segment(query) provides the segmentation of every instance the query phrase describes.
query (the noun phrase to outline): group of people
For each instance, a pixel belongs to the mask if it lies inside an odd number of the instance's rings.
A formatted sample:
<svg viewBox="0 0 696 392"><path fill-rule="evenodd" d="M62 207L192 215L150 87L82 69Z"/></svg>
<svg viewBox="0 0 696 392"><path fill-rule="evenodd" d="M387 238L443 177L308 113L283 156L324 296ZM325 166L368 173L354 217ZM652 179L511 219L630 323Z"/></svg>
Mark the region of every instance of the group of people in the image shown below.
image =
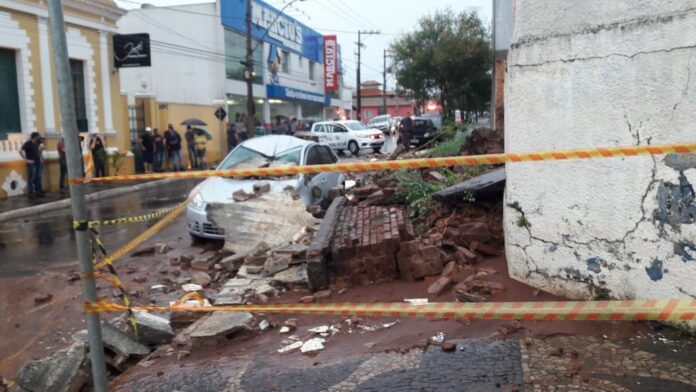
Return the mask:
<svg viewBox="0 0 696 392"><path fill-rule="evenodd" d="M44 165L43 148L44 139L39 132L32 132L29 139L22 146L19 152L20 155L27 165L28 179L28 194L30 198L41 197L45 195L42 182ZM106 149L106 143L102 136L97 134L92 134L90 137L88 147L91 153L94 166L93 177L103 177L107 175L106 170L108 155ZM67 190L67 161L65 141L62 136L57 145L59 161L59 187L61 192ZM78 149L82 151L82 144L85 138L80 135ZM84 176L84 162L80 160L82 164L82 171Z"/></svg>
<svg viewBox="0 0 696 392"><path fill-rule="evenodd" d="M303 126L301 120L294 118L285 118L284 120L282 116L277 116L275 125L272 129L272 134L287 135L294 135L297 131L302 130Z"/></svg>
<svg viewBox="0 0 696 392"><path fill-rule="evenodd" d="M248 136L246 122L246 115L244 114L236 113L235 117L235 121L228 123L226 131L227 142L228 152L232 151L237 145L247 139Z"/></svg>
<svg viewBox="0 0 696 392"><path fill-rule="evenodd" d="M165 156L166 155L170 171L184 171L182 147L182 138L178 131L175 130L172 124L169 124L167 129L161 134L158 128L154 128L146 127L145 132L138 138L138 149L141 155L145 173L164 172ZM189 124L184 134L184 139L186 143L190 166L193 169L200 169L204 170L208 167L206 159L206 147L209 136L202 130L198 128L192 128Z"/></svg>
<svg viewBox="0 0 696 392"><path fill-rule="evenodd" d="M158 128L154 128L146 127L145 132L139 137L137 146L142 158L145 173L162 172L163 170L165 152L168 159L170 171L179 171L184 170L181 148L181 135L174 129L172 124L169 124L167 129L162 135Z"/></svg>

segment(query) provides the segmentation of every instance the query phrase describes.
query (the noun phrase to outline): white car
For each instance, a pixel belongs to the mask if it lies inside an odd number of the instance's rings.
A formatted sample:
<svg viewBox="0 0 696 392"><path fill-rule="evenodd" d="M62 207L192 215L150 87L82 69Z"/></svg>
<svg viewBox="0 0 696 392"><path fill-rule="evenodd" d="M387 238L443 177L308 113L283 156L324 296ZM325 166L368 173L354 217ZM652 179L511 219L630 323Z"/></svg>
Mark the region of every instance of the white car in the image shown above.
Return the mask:
<svg viewBox="0 0 696 392"><path fill-rule="evenodd" d="M239 168L256 168L289 165L308 165L329 164L339 162L336 154L327 146L285 135L269 135L255 138L244 141L228 154L216 170ZM260 178L236 178L210 177L196 186L189 195L192 199L187 208L187 230L193 238L224 239L224 229L214 224L208 217L209 207L214 204L229 204L234 202L231 196L235 191L242 190L248 193L253 192L253 184L259 182ZM328 196L332 188L343 185L344 175L335 171L315 174L304 174L282 177L271 177L264 180L271 184L271 193L282 193L288 187L292 187L300 196L303 202L308 206L322 203Z"/></svg>
<svg viewBox="0 0 696 392"><path fill-rule="evenodd" d="M357 155L361 149L372 149L375 153L380 151L385 142L384 134L379 130L367 127L359 121L353 120L348 120L344 121L327 121L314 123L310 131L308 136L319 141L319 143L325 144L340 152L348 149L353 155Z"/></svg>

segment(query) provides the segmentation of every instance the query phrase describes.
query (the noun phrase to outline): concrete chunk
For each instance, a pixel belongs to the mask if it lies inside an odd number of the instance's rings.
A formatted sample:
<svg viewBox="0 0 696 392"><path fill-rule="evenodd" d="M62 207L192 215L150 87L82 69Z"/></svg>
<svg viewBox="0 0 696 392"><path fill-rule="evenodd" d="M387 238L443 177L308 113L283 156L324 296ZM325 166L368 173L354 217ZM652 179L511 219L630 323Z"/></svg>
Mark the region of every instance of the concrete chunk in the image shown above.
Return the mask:
<svg viewBox="0 0 696 392"><path fill-rule="evenodd" d="M86 345L81 342L76 342L67 349L58 351L46 358L25 363L20 370L15 381L21 387L30 392L41 392L45 391L60 392L75 392L80 390L88 380L88 375L83 369L86 359Z"/></svg>
<svg viewBox="0 0 696 392"><path fill-rule="evenodd" d="M292 244L288 244L273 250L273 253L284 254L289 254L293 256L299 256L305 254L309 246L302 244Z"/></svg>
<svg viewBox="0 0 696 392"><path fill-rule="evenodd" d="M212 347L217 346L236 334L250 331L254 320L253 316L249 313L245 312L214 312L213 314L201 319L195 323L191 327L189 336L193 347Z"/></svg>
<svg viewBox="0 0 696 392"><path fill-rule="evenodd" d="M275 275L272 279L274 283L282 285L288 288L292 288L297 286L306 285L308 281L307 274L307 270L306 265L297 265L299 266L294 266Z"/></svg>
<svg viewBox="0 0 696 392"><path fill-rule="evenodd" d="M175 334L168 319L157 315L142 311L137 311L135 314L135 319L138 329L138 336L140 341L148 345L160 345L170 343L175 336Z"/></svg>
<svg viewBox="0 0 696 392"><path fill-rule="evenodd" d="M149 354L151 350L146 346L138 342L131 337L114 326L107 323L102 323L102 335L105 347L111 350L116 354L127 358L133 356L144 356Z"/></svg>
<svg viewBox="0 0 696 392"><path fill-rule="evenodd" d="M229 272L237 272L244 262L244 260L247 256L247 253L234 254L236 255L229 256L221 260L220 263L225 270Z"/></svg>

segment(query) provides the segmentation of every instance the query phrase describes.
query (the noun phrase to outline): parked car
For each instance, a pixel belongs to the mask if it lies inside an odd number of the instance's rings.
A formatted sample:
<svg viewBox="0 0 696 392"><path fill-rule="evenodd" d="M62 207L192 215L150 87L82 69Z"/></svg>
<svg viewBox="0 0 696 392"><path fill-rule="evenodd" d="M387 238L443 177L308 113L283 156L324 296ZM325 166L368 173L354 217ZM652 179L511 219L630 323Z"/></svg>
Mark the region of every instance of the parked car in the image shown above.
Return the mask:
<svg viewBox="0 0 696 392"><path fill-rule="evenodd" d="M420 117L413 117L413 127L414 129L411 138L411 144L421 145L426 143L436 136L438 130L434 123L430 118Z"/></svg>
<svg viewBox="0 0 696 392"><path fill-rule="evenodd" d="M426 113L421 116L423 118L430 119L438 130L442 130L443 122L442 115L439 113Z"/></svg>
<svg viewBox="0 0 696 392"><path fill-rule="evenodd" d="M328 146L286 135L269 135L250 139L243 142L230 152L215 170L238 168L258 168L285 165L307 165L328 164L338 162L338 157ZM193 238L224 239L224 230L208 219L207 209L213 204L230 204L235 202L230 196L239 189L249 193L253 193L253 184L259 181L259 178L237 178L209 177L193 189L190 195L192 200L187 207L187 230ZM282 193L289 185L297 192L307 206L319 204L327 198L331 188L341 186L344 180L343 173L330 173L307 174L283 177L271 177L262 179L271 184L271 193Z"/></svg>
<svg viewBox="0 0 696 392"><path fill-rule="evenodd" d="M389 127L391 119L391 115L379 115L370 120L367 124L368 127L377 129L385 133L389 133Z"/></svg>
<svg viewBox="0 0 696 392"><path fill-rule="evenodd" d="M340 153L347 149L354 155L357 155L361 149L372 149L375 153L380 151L385 142L385 138L382 132L376 129L367 127L360 122L355 120L348 120L344 121L330 121L318 122L314 124L309 132L297 136L307 139L314 140L327 145Z"/></svg>

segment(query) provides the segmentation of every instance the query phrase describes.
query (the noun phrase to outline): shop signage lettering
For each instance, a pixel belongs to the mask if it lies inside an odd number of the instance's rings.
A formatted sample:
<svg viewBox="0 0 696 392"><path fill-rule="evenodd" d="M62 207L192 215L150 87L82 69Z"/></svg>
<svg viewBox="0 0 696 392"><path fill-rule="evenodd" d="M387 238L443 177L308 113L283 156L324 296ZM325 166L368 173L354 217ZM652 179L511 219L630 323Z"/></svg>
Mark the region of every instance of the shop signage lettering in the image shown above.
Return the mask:
<svg viewBox="0 0 696 392"><path fill-rule="evenodd" d="M267 85L267 97L270 98L284 99L317 103L328 105L330 104L330 97L325 95L309 92L287 87L276 85Z"/></svg>
<svg viewBox="0 0 696 392"><path fill-rule="evenodd" d="M337 44L335 35L331 35L329 36L324 36L324 82L325 91L337 91L339 82L338 74L338 55Z"/></svg>
<svg viewBox="0 0 696 392"><path fill-rule="evenodd" d="M256 2L252 2L252 23L264 29L268 30L268 35L272 38L278 39L285 46L301 52L302 46L303 35L301 26L295 21L278 14L272 10Z"/></svg>

